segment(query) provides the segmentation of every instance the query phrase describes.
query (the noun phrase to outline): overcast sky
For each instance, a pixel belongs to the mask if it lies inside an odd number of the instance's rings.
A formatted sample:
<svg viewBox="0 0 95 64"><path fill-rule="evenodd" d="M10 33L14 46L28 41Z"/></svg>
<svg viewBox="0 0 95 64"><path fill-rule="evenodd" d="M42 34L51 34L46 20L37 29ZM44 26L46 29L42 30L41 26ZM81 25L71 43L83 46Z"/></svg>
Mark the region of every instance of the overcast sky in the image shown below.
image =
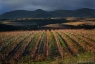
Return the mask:
<svg viewBox="0 0 95 64"><path fill-rule="evenodd" d="M11 11L16 10L26 10L33 11L37 9L42 9L48 11L57 10L58 9L69 10L73 10L81 8L90 8L95 9L95 0L0 0L0 14Z"/></svg>

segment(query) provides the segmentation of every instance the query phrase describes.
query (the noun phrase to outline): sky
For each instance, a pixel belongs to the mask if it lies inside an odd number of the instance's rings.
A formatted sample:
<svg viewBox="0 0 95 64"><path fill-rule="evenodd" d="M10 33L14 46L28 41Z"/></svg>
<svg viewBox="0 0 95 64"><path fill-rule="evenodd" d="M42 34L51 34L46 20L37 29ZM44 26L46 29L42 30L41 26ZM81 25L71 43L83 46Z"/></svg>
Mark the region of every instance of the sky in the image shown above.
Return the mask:
<svg viewBox="0 0 95 64"><path fill-rule="evenodd" d="M33 11L37 9L42 9L48 11L59 10L57 9L66 10L73 10L83 8L88 8L95 9L95 0L0 0L0 14L4 14L3 13L15 10L24 10Z"/></svg>

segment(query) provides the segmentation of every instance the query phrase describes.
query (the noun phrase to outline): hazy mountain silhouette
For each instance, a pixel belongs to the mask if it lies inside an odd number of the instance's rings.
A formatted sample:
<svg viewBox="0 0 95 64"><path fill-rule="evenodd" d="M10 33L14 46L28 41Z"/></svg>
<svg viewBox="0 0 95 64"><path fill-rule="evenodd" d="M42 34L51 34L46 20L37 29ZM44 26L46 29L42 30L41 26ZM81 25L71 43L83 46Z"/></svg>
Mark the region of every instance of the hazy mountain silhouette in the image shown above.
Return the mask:
<svg viewBox="0 0 95 64"><path fill-rule="evenodd" d="M78 17L95 17L95 10L93 9L84 8L82 9L78 9L74 11L73 12L73 16Z"/></svg>
<svg viewBox="0 0 95 64"><path fill-rule="evenodd" d="M23 18L32 18L30 17L35 18L41 18L54 17L95 17L95 10L93 9L85 8L81 8L83 9L71 10L61 10L49 11L45 11L41 9L38 9L34 11L18 10L7 12L1 15L0 16L1 19L10 19Z"/></svg>

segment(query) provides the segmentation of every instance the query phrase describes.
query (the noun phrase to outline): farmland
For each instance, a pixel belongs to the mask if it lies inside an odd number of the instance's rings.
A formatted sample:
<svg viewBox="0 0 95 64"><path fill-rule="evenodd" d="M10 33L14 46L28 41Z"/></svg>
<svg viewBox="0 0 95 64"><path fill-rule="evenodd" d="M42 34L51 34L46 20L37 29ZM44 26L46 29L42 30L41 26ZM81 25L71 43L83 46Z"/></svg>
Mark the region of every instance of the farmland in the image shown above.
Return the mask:
<svg viewBox="0 0 95 64"><path fill-rule="evenodd" d="M4 32L0 32L0 62L1 64L3 63L16 64L14 63L18 64L17 63L19 64L24 63L28 63L33 64L31 63L44 64L71 64L73 63L78 64L86 62L84 63L90 63L94 64L95 58L95 29L90 30L80 29L64 29L60 30L62 29L57 30L57 29L55 30L39 30L23 31L16 31Z"/></svg>

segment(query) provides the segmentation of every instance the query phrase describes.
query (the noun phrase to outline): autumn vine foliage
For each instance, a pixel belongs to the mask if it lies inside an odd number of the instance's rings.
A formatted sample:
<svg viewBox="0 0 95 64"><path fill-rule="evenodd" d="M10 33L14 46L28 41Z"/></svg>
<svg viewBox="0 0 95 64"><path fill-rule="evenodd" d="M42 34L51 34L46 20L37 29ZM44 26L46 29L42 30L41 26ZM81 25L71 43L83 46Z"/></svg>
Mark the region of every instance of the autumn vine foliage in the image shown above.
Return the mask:
<svg viewBox="0 0 95 64"><path fill-rule="evenodd" d="M65 60L65 58L78 57L82 54L82 55L86 53L93 54L95 54L95 32L94 28L93 30L88 30L80 29L82 30L78 29L79 30L75 29L71 29L73 30L67 29L63 30L59 29L61 30L43 30L27 31L18 31L4 32L0 32L0 63L8 63L25 62L34 62L49 61L53 61L57 59Z"/></svg>

